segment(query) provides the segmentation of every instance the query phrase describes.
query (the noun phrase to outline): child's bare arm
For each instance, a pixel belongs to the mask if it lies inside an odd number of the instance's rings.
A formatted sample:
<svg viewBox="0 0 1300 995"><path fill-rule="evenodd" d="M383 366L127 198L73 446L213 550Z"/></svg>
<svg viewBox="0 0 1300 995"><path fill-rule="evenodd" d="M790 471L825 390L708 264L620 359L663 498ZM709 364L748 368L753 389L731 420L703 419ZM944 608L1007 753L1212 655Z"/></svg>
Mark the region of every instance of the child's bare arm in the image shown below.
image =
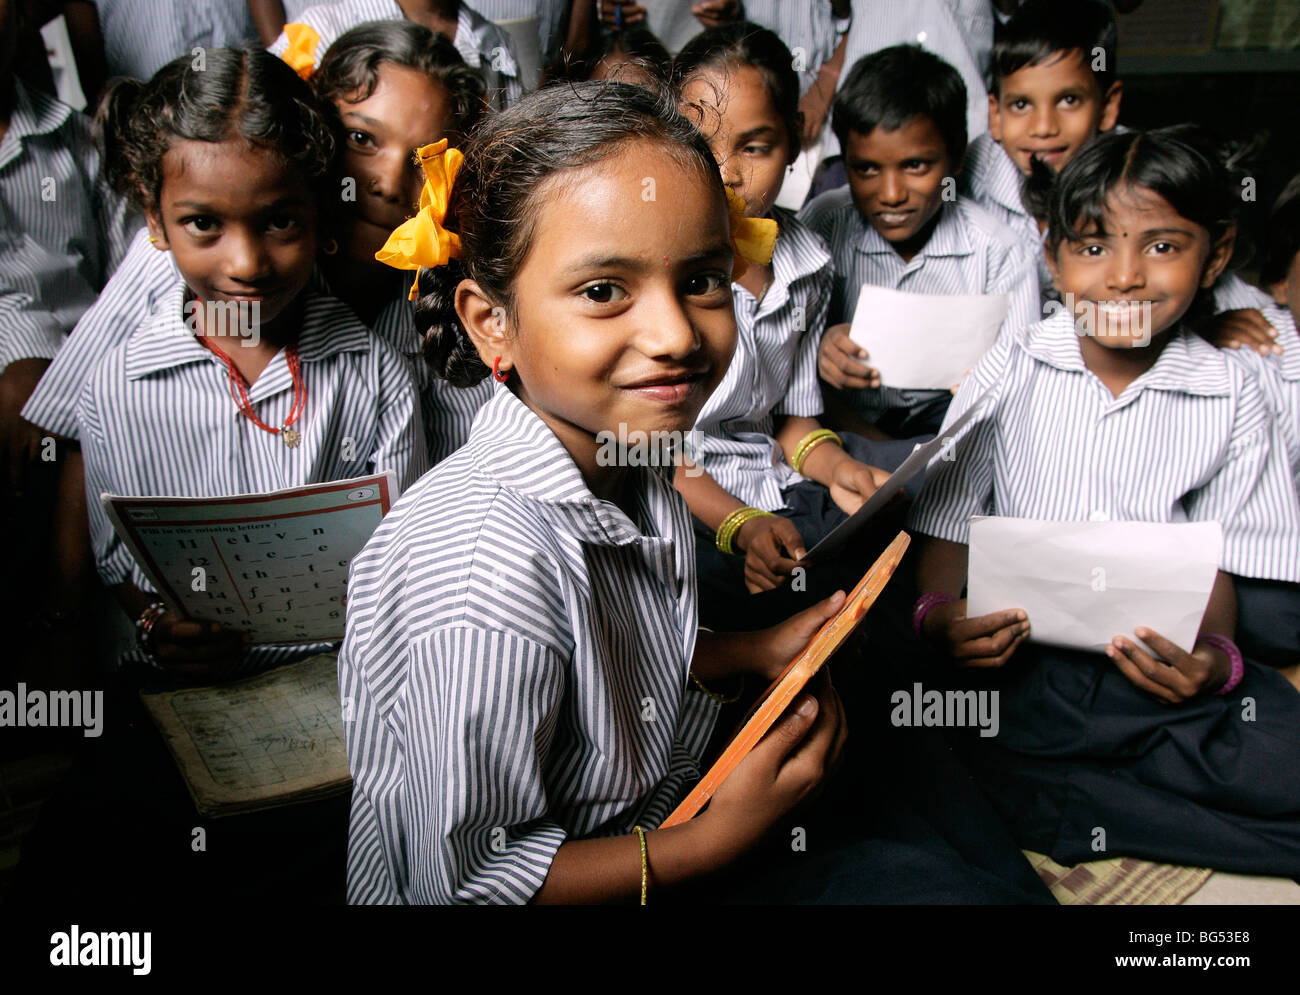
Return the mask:
<svg viewBox="0 0 1300 995"><path fill-rule="evenodd" d="M889 477L889 472L859 462L838 445L826 443L817 446L806 455L799 470L805 476L827 487L838 507L847 514L853 514ZM792 466L795 452L801 440L821 426L815 418L789 416L778 422L776 437Z"/></svg>
<svg viewBox="0 0 1300 995"><path fill-rule="evenodd" d="M153 624L148 641L149 651L165 669L188 680L220 680L241 660L248 645L242 633L223 627L219 623L186 619L168 610ZM158 597L142 591L129 579L112 587L112 592L130 619L137 620Z"/></svg>
<svg viewBox="0 0 1300 995"><path fill-rule="evenodd" d="M803 799L819 782L837 757L847 734L841 703L828 680L822 680L816 696L803 694L719 788L705 812L683 825L646 833L650 902L656 889L678 884L721 869L756 844L774 823ZM581 903L588 904L638 900L641 884L640 839L634 834L620 837L566 842L557 849L545 882L533 901L539 904Z"/></svg>
<svg viewBox="0 0 1300 995"><path fill-rule="evenodd" d="M248 10L262 45L269 47L276 41L283 29L287 19L282 0L247 0Z"/></svg>

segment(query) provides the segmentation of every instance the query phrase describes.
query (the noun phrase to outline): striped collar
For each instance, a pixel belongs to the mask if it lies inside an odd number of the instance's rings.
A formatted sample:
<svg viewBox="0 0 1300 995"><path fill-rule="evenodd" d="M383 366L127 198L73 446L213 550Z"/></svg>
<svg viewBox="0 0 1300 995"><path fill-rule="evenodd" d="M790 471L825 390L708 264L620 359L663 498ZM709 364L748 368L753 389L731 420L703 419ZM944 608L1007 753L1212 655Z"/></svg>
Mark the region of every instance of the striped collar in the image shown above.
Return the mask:
<svg viewBox="0 0 1300 995"><path fill-rule="evenodd" d="M126 342L124 372L128 379L139 380L169 369L200 361L220 362L211 352L201 346L187 324L184 309L186 285L179 279L170 290L160 297L157 306ZM315 274L302 294L303 310L298 340L299 357L304 364L320 362L344 352L364 352L372 347L372 335L345 304L325 292L323 281ZM255 400L292 385L282 351L250 388L250 398Z"/></svg>
<svg viewBox="0 0 1300 995"><path fill-rule="evenodd" d="M74 112L70 107L37 89L28 87L20 79L13 77L14 101L8 130L0 144L0 169L6 165L20 154L24 140L30 137L54 133L65 123Z"/></svg>
<svg viewBox="0 0 1300 995"><path fill-rule="evenodd" d="M1190 331L1181 328L1170 334L1154 365L1130 384L1122 394L1136 393L1147 388L1204 396L1230 396L1233 390L1233 381L1226 357L1216 348ZM1082 357L1074 321L1064 308L1058 308L1052 315L1026 329L1019 344L1024 351L1039 361L1066 371L1088 373Z"/></svg>
<svg viewBox="0 0 1300 995"><path fill-rule="evenodd" d="M541 418L508 390L498 388L476 416L466 448L478 469L507 489L545 507L547 516L564 521L571 532L580 538L599 545L625 545L643 539L645 535L614 503L597 498L589 489L571 456ZM652 513L665 494L672 496L673 467L648 469L636 475L641 483L640 505ZM659 502L654 502L653 493L660 492Z"/></svg>
<svg viewBox="0 0 1300 995"><path fill-rule="evenodd" d="M1001 145L985 132L969 144L964 167L971 191L979 199L985 199L1014 214L1029 217L1021 199L1023 175Z"/></svg>
<svg viewBox="0 0 1300 995"><path fill-rule="evenodd" d="M954 202L943 202L940 208L938 220L927 242L907 265L912 266L922 257L961 256L971 255L974 250L965 230L964 219L959 207ZM863 230L860 238L855 245L857 251L867 254L886 254L897 255L896 250L871 224L860 216L850 199L849 205Z"/></svg>

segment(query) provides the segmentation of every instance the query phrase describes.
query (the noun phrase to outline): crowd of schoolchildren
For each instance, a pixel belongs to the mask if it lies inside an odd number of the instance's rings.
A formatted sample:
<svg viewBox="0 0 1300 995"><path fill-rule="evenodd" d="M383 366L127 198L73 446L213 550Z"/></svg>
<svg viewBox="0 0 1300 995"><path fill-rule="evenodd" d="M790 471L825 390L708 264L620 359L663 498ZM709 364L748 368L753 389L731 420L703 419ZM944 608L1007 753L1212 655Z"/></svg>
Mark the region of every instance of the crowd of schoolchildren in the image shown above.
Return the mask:
<svg viewBox="0 0 1300 995"><path fill-rule="evenodd" d="M351 902L1052 902L1021 848L1071 863L1116 855L1294 878L1300 870L1300 175L1279 193L1247 281L1235 272L1246 150L1181 120L1150 131L1125 128L1114 6L1099 0L899 4L838 0L665 3L354 0L321 4L205 2L153 22L110 1L65 5L95 124L16 71L35 4L0 0L0 458L10 546L34 566L10 595L34 627L96 629L121 681L222 682L337 648L352 794L294 823L258 822L241 852L302 855L320 837ZM99 495L227 496L258 493L390 470L403 494L350 568L342 646L250 646L236 631L169 610L115 533ZM1224 540L1219 572L1194 644L1138 627L1095 654L1036 643L1033 618L1014 608L972 618L965 599L969 521L978 514L1055 521L1219 522ZM951 391L892 388L850 333L863 284L926 295L1005 295L1010 305L993 345ZM836 611L888 539L905 527L912 550L863 632L800 697L691 822L658 828L726 741L742 710ZM898 727L889 720L890 690L918 682L999 693L998 735ZM798 562L875 492L910 453L978 404L954 447L827 562ZM52 802L26 860L45 862L104 798L150 795L119 759L96 767L102 798ZM691 438L672 464L603 458L600 437ZM541 79L528 78L509 33L489 19L536 18ZM819 176L805 203L777 206L790 165L808 148ZM161 837L123 816L114 845L153 860ZM212 302L256 320L216 327ZM229 868L208 881L215 894L238 886ZM182 800L167 830L194 819Z"/></svg>

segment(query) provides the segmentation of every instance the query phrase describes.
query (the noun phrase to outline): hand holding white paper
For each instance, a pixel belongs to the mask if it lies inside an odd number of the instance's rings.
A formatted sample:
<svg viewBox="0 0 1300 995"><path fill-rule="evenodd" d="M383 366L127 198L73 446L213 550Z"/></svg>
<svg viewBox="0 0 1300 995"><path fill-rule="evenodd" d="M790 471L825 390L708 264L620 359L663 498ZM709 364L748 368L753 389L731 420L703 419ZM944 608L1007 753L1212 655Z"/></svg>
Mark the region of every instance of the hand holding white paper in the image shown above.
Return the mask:
<svg viewBox="0 0 1300 995"><path fill-rule="evenodd" d="M882 385L904 389L947 390L960 381L994 343L1010 305L1010 294L940 295L912 293L864 283L861 289L849 337L869 352L868 364L880 371Z"/></svg>
<svg viewBox="0 0 1300 995"><path fill-rule="evenodd" d="M1164 523L1093 521L1058 522L1002 517L973 517L970 524L967 617L975 617L1007 609L1023 609L1029 618L1031 641L1101 652L1118 634L1132 637L1138 625L1153 630L1188 652L1192 651L1216 576L1223 544L1222 527L1218 522Z"/></svg>

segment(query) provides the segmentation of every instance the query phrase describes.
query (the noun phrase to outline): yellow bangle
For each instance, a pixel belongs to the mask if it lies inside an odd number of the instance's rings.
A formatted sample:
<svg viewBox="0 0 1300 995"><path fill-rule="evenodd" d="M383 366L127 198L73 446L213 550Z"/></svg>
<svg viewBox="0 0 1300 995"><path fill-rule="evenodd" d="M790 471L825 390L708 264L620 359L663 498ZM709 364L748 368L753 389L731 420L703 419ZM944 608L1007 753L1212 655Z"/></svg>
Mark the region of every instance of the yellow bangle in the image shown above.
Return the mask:
<svg viewBox="0 0 1300 995"><path fill-rule="evenodd" d="M728 704L736 702L740 698L741 692L737 692L733 697L726 697L711 690L701 682L692 669L690 675L691 680L699 690L711 699L723 704Z"/></svg>
<svg viewBox="0 0 1300 995"><path fill-rule="evenodd" d="M798 473L803 474L803 465L810 453L822 443L830 441L843 448L843 443L840 437L830 429L821 428L808 433L797 445L791 461L792 468Z"/></svg>
<svg viewBox="0 0 1300 995"><path fill-rule="evenodd" d="M640 844L641 866L641 884L640 905L644 907L647 903L648 861L645 831L640 825L635 825L634 830L638 837Z"/></svg>
<svg viewBox="0 0 1300 995"><path fill-rule="evenodd" d="M726 516L718 528L716 535L716 547L725 554L734 554L733 541L740 530L748 521L758 517L770 516L773 514L753 507L746 506L737 509Z"/></svg>

